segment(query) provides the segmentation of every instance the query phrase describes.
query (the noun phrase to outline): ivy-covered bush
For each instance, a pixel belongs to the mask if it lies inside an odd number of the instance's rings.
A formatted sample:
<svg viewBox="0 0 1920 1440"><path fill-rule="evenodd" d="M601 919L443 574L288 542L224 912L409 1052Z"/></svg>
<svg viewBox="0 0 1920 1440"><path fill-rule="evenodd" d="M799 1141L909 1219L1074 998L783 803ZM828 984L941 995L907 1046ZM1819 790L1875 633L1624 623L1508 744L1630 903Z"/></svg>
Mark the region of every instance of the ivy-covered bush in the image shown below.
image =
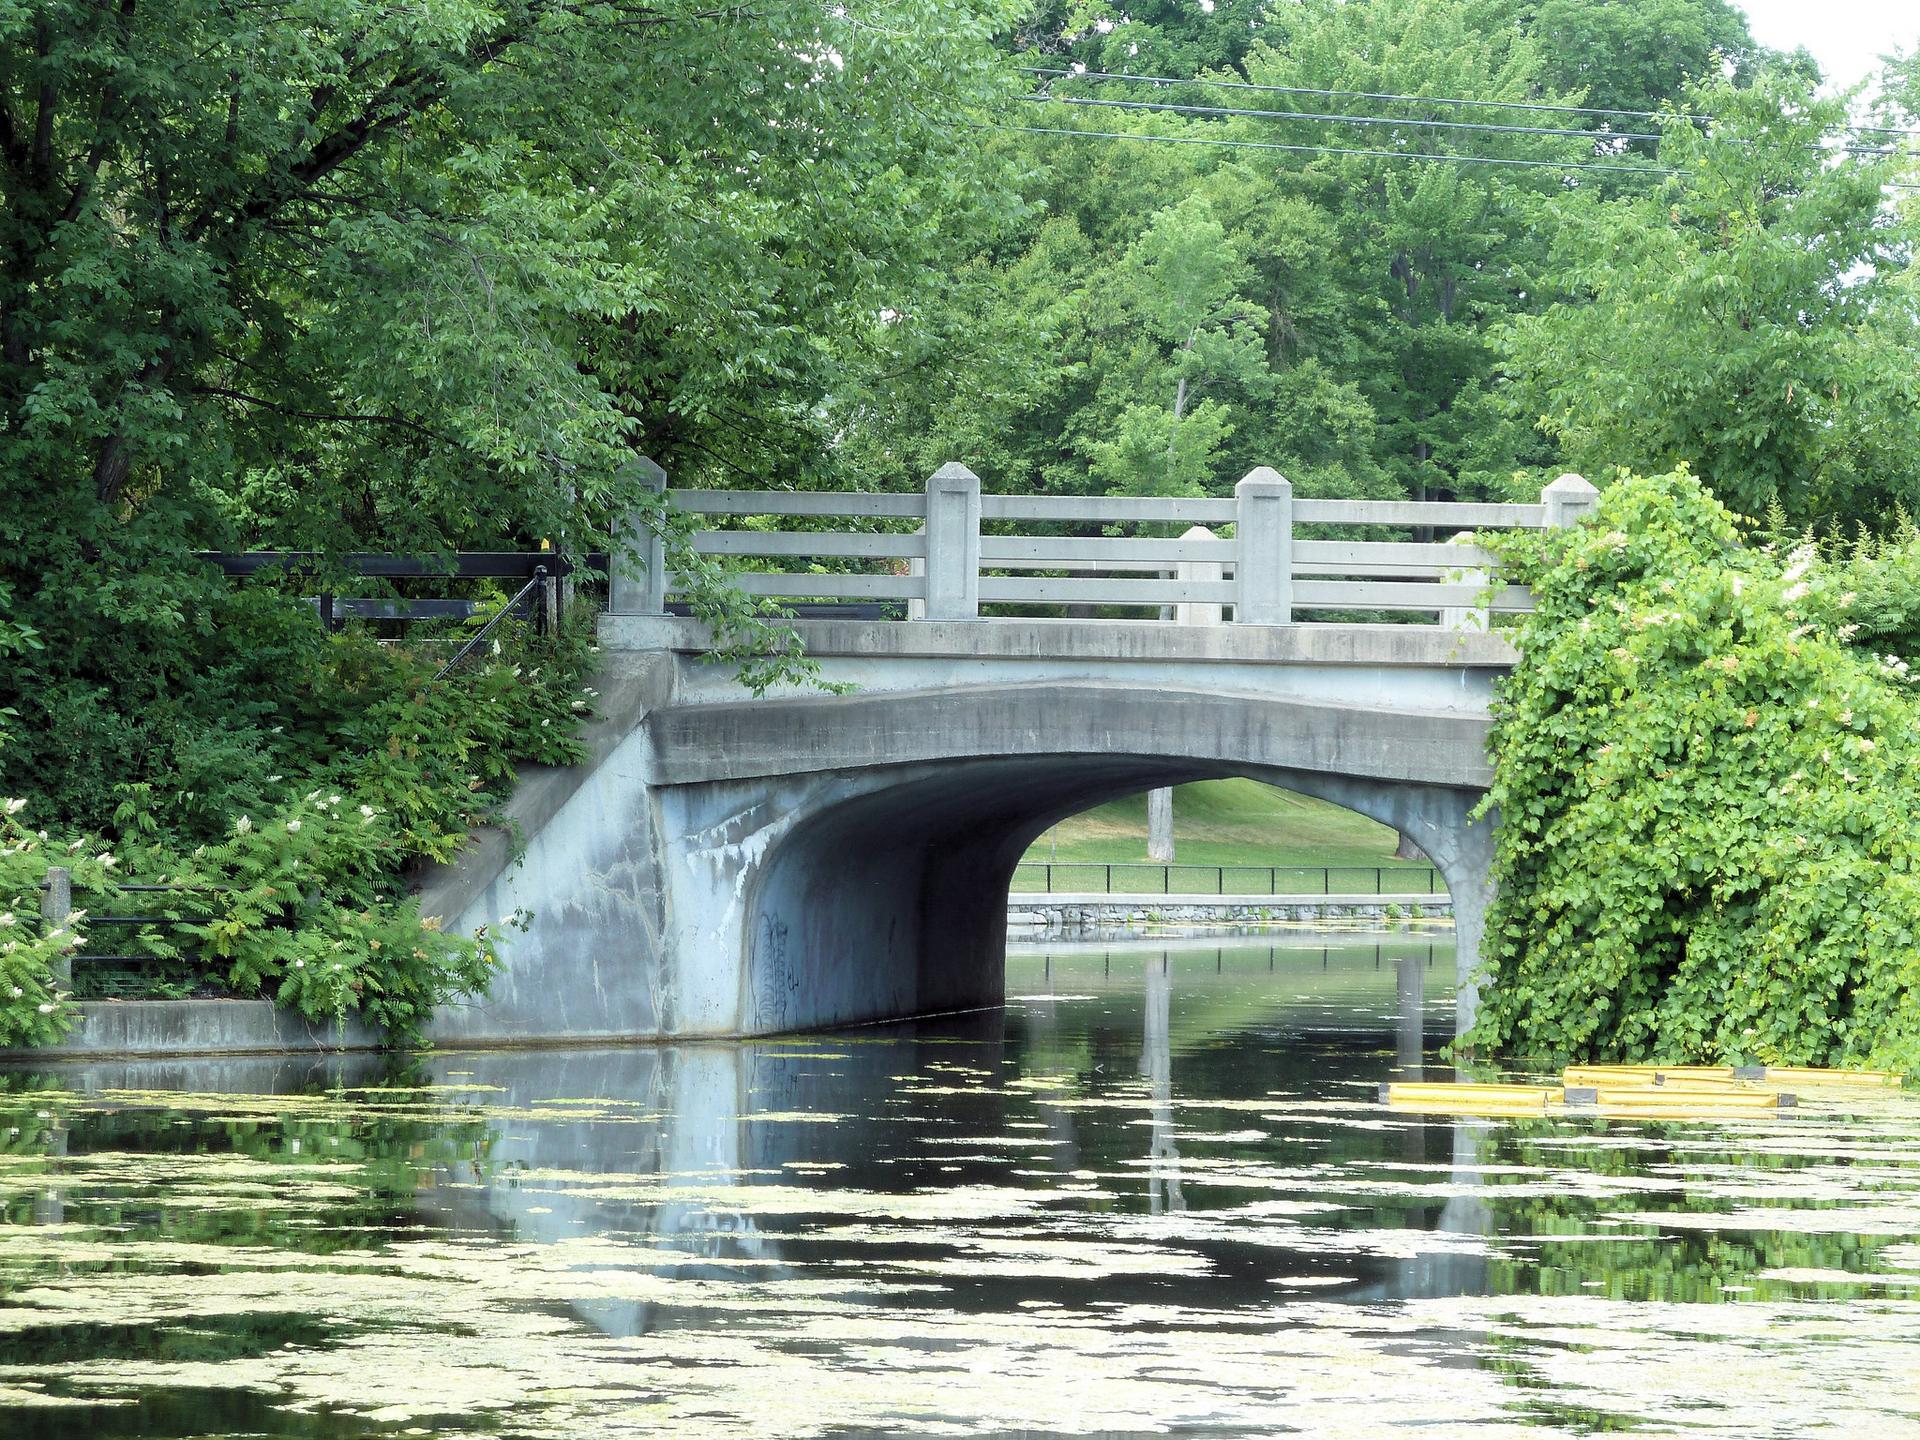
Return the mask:
<svg viewBox="0 0 1920 1440"><path fill-rule="evenodd" d="M199 796L173 771L170 780L123 780L109 822L87 830L62 825L42 795L0 801L0 1046L47 1044L70 1028L72 994L55 984L55 962L78 949L99 950L106 935L89 935L87 912L150 915L176 923L112 935L109 949L131 945L230 994L269 997L317 1022L357 1017L400 1043L413 1041L438 1002L483 991L496 962L497 928L466 936L447 933L406 895L405 871L423 862L450 860L473 827L510 793L518 763L571 763L581 758L576 722L592 705L584 631L549 642L509 638L473 664L435 682L437 654L351 634L322 637L308 611L304 635L280 648L301 658L299 668L263 690L243 783ZM39 889L51 864L72 869L79 913L66 925L42 925ZM122 891L130 882L171 887L160 893Z"/></svg>
<svg viewBox="0 0 1920 1440"><path fill-rule="evenodd" d="M1515 634L1523 658L1495 705L1496 900L1488 918L1480 1019L1465 1043L1479 1051L1556 1060L1878 1063L1920 1072L1920 716L1905 639L1920 632L1920 546L1912 535L1824 559L1810 542L1788 551L1748 543L1749 528L1684 472L1617 482L1583 526L1501 541L1510 573L1533 588L1537 607Z"/></svg>

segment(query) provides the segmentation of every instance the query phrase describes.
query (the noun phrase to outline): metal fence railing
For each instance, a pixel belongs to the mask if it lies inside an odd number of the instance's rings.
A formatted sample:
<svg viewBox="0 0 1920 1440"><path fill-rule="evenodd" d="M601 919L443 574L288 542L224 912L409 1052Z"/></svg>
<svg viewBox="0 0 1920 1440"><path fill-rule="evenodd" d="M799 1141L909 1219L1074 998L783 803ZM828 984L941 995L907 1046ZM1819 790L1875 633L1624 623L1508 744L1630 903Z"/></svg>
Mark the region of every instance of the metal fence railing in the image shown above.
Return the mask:
<svg viewBox="0 0 1920 1440"><path fill-rule="evenodd" d="M1119 893L1123 894L1307 896L1314 895L1445 895L1445 886L1433 866L1358 866L1304 867L1128 862L1021 861L1016 868L1012 887L1015 893Z"/></svg>
<svg viewBox="0 0 1920 1440"><path fill-rule="evenodd" d="M55 984L64 991L73 989L75 966L95 975L105 972L140 972L167 966L195 967L200 963L196 954L172 958L150 953L90 949L62 956L53 966ZM111 934L136 934L142 930L170 930L202 922L180 916L128 913L103 913L88 907L83 928L90 933L104 928ZM68 925L75 910L73 899L75 888L69 868L51 866L40 884L41 922L45 929ZM105 896L128 897L179 894L219 894L174 884L115 883L99 893Z"/></svg>

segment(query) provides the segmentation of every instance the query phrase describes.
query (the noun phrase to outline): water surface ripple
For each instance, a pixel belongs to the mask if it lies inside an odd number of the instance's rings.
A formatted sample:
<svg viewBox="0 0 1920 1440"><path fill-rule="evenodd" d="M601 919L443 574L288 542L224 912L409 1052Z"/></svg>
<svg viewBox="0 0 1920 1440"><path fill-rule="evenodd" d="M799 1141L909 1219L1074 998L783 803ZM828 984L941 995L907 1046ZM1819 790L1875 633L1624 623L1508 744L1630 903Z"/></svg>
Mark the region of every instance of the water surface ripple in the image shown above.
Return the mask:
<svg viewBox="0 0 1920 1440"><path fill-rule="evenodd" d="M507 1437L1533 1435L1920 1436L1920 1094L1818 1103L1786 1118L1719 1122L1443 1121L1387 1113L1374 1102L1379 1081L1433 1068L1450 1011L1451 947L1400 932L1016 955L1007 1012L903 1028L760 1042L553 1052L438 1053L397 1074L371 1059L156 1062L55 1067L0 1076L0 1434L23 1440L147 1437L465 1435Z"/></svg>

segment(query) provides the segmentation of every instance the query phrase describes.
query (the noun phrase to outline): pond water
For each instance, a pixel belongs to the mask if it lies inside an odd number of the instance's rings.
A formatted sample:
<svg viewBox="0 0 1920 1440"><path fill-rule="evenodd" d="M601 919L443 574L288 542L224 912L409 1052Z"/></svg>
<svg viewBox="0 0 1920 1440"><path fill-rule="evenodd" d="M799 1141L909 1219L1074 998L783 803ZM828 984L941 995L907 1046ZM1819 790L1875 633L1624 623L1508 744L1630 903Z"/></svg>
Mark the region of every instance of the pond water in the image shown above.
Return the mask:
<svg viewBox="0 0 1920 1440"><path fill-rule="evenodd" d="M1451 949L1442 936L1349 934L1016 955L1006 1014L757 1044L433 1055L396 1074L367 1059L103 1064L0 1076L0 1429L9 1440L213 1436L1275 1436L1581 1434L1614 1429L1732 1436L1920 1436L1920 1095L1888 1095L1732 1122L1444 1121L1385 1112L1376 1085L1435 1060L1450 1017Z"/></svg>

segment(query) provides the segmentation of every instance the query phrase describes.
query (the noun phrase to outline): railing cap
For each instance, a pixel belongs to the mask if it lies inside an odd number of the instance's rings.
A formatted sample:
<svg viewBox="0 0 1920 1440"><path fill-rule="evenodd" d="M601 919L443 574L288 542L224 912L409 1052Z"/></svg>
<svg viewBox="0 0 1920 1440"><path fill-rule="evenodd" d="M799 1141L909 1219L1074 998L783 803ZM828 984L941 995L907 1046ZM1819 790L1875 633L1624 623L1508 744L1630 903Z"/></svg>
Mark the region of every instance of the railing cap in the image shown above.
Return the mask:
<svg viewBox="0 0 1920 1440"><path fill-rule="evenodd" d="M631 471L637 473L651 489L666 489L668 477L666 471L648 456L634 456L627 463L627 468Z"/></svg>
<svg viewBox="0 0 1920 1440"><path fill-rule="evenodd" d="M1543 500L1550 496L1591 500L1597 498L1599 491L1580 474L1569 472L1559 476L1542 490Z"/></svg>
<svg viewBox="0 0 1920 1440"><path fill-rule="evenodd" d="M1291 493L1291 482L1270 467L1261 466L1252 470L1235 485L1235 498L1248 496L1263 497L1288 497Z"/></svg>
<svg viewBox="0 0 1920 1440"><path fill-rule="evenodd" d="M928 482L929 487L954 490L980 488L980 478L964 464L957 462L948 462L933 473Z"/></svg>

